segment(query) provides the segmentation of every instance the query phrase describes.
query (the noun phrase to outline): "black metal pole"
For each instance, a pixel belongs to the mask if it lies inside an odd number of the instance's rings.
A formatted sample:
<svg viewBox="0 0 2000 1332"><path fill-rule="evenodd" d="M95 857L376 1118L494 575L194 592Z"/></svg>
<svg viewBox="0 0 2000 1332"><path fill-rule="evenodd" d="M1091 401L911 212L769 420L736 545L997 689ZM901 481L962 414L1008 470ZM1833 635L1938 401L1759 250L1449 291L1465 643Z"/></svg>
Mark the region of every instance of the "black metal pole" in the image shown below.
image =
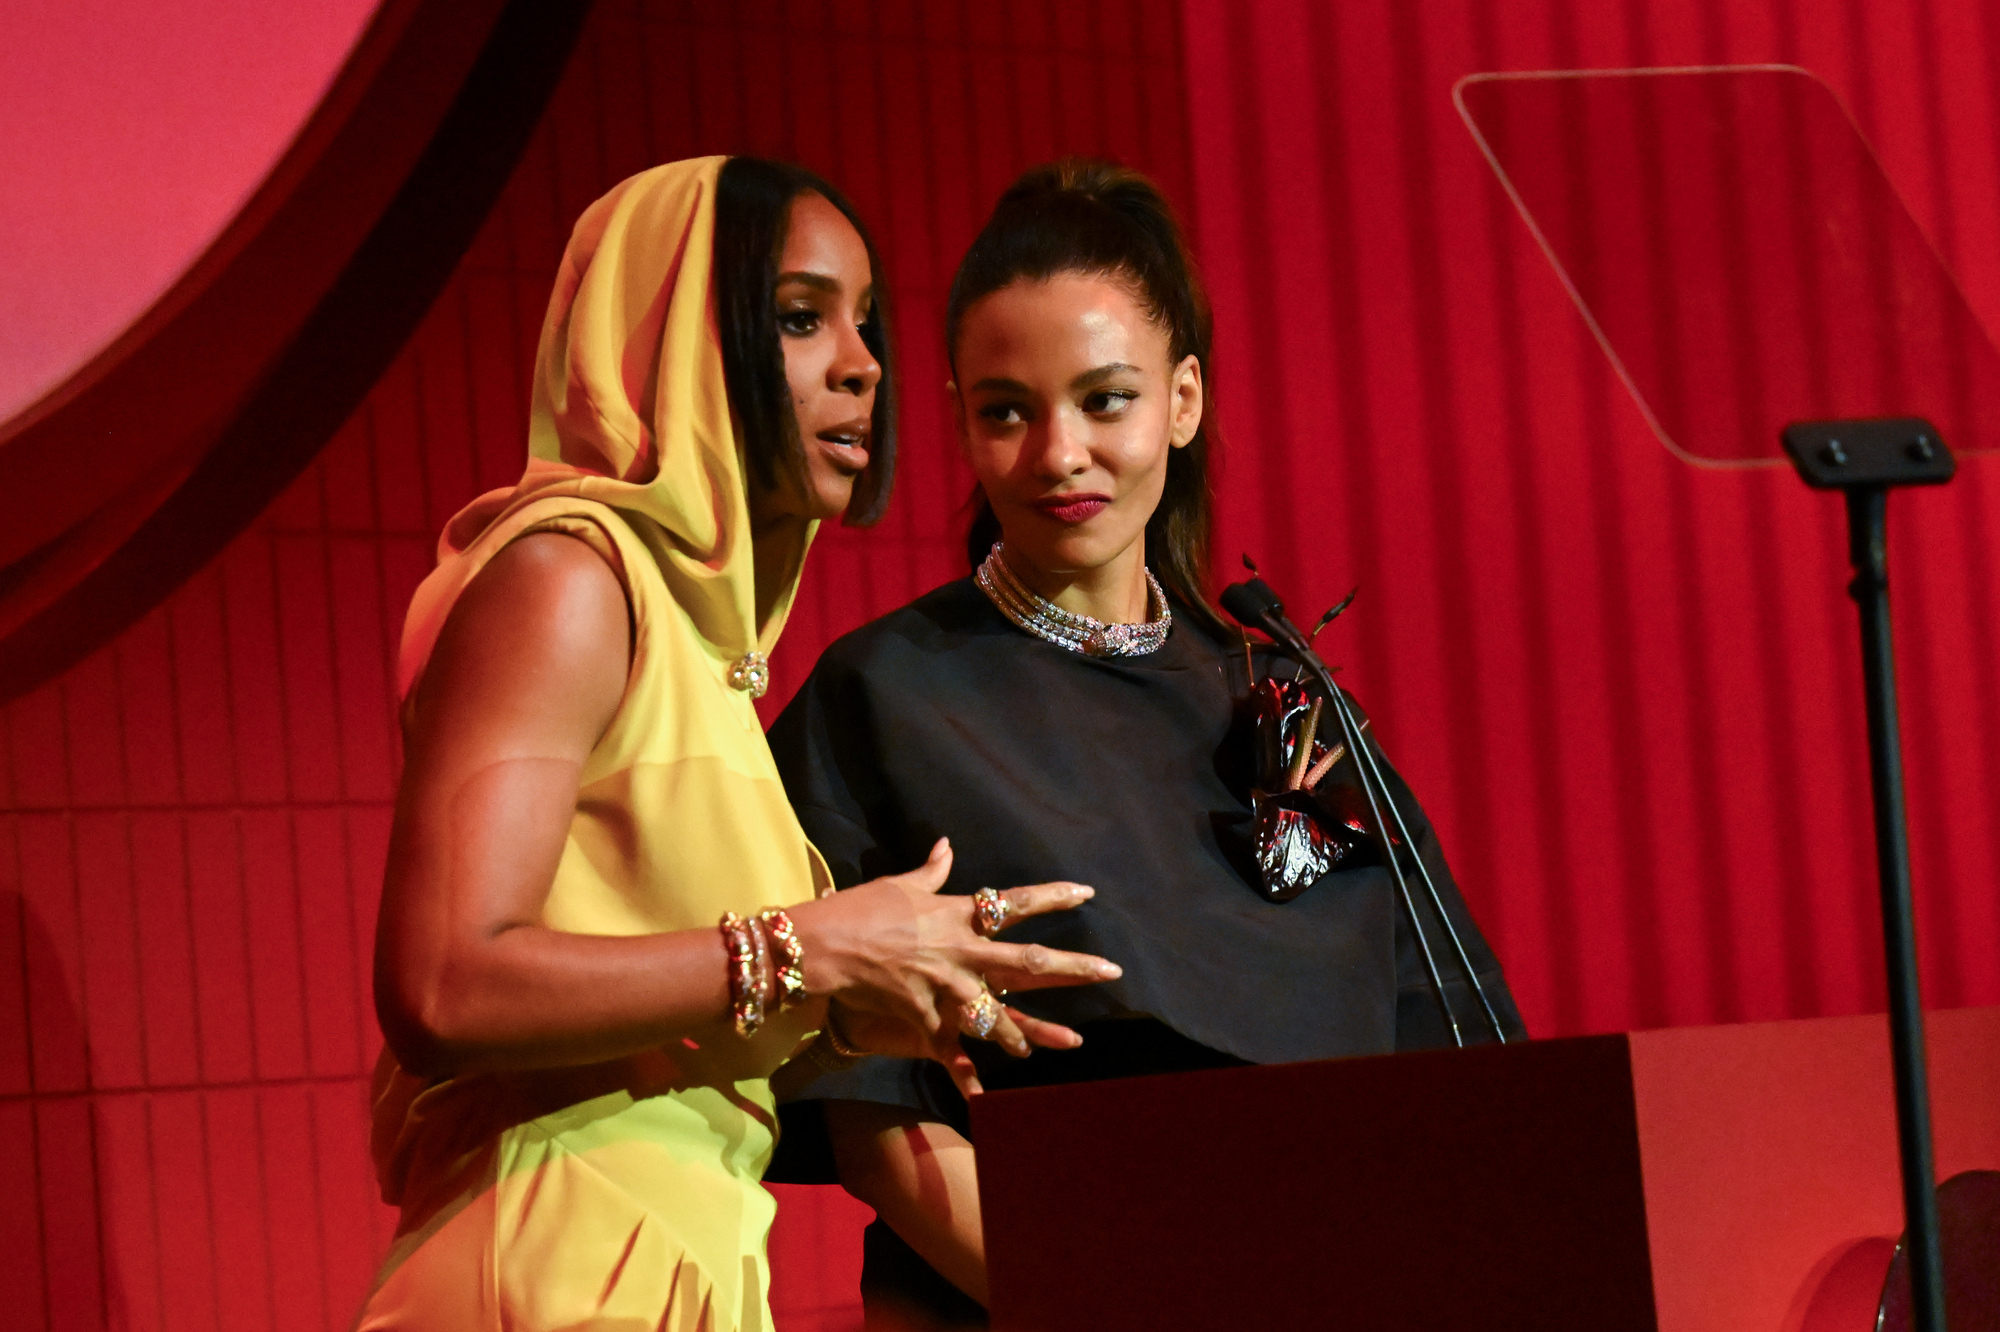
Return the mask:
<svg viewBox="0 0 2000 1332"><path fill-rule="evenodd" d="M1370 822L1416 940L1430 983L1456 1048L1465 1047L1464 1034L1443 983L1429 939L1398 858L1389 823L1382 815L1382 805L1394 806L1385 784L1371 780L1369 771L1362 764L1364 739L1330 670L1302 640L1290 643L1274 635L1318 680L1337 721L1360 780L1360 788L1368 804ZM1466 972L1469 984L1478 985L1476 973L1468 965ZM1403 834L1405 845L1411 845L1407 832ZM1450 926L1439 905L1439 916ZM1305 657L1298 658L1302 646Z"/></svg>
<svg viewBox="0 0 2000 1332"><path fill-rule="evenodd" d="M1923 1332L1945 1332L1944 1286L1935 1193L1935 1175L1914 922L1887 573L1886 528L1887 486L1866 484L1845 490L1854 578L1849 590L1859 609L1875 832L1887 966L1890 1029L1914 1325Z"/></svg>

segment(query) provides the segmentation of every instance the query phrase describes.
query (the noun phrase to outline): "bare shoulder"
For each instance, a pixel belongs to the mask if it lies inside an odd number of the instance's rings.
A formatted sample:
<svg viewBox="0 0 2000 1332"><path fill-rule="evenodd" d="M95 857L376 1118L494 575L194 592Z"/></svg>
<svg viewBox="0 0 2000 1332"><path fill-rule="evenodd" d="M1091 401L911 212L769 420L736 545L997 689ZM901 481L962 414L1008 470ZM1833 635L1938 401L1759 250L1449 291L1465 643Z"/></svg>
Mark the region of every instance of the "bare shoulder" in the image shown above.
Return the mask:
<svg viewBox="0 0 2000 1332"><path fill-rule="evenodd" d="M622 696L629 664L630 630L625 591L607 563L583 541L556 533L541 533L519 539L494 556L465 589L450 612L420 683L416 713L420 729L461 729L477 715L477 729L558 733L592 742L609 722Z"/></svg>
<svg viewBox="0 0 2000 1332"><path fill-rule="evenodd" d="M477 590L520 602L553 604L577 601L624 605L624 593L616 575L601 555L582 539L554 531L542 531L516 539L492 557L468 587L466 598L474 596Z"/></svg>

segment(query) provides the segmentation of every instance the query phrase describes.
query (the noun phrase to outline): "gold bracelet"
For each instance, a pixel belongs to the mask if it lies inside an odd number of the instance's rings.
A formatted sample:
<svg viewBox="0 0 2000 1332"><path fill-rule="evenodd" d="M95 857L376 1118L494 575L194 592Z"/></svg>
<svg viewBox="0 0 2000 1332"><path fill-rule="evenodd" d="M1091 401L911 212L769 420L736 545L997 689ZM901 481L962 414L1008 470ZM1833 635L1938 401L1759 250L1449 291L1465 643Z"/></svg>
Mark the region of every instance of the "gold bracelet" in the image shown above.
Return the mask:
<svg viewBox="0 0 2000 1332"><path fill-rule="evenodd" d="M856 1064L857 1058L840 1055L823 1029L819 1037L808 1046L802 1057L822 1072L833 1073L845 1071Z"/></svg>
<svg viewBox="0 0 2000 1332"><path fill-rule="evenodd" d="M803 948L794 926L784 909L772 909L759 914L756 921L765 928L776 963L776 1001L779 1011L787 1011L804 1002L808 997L803 970Z"/></svg>
<svg viewBox="0 0 2000 1332"><path fill-rule="evenodd" d="M853 1060L865 1056L868 1052L852 1045L844 1038L839 1029L835 1008L829 1003L823 1033L835 1054L844 1059Z"/></svg>
<svg viewBox="0 0 2000 1332"><path fill-rule="evenodd" d="M745 929L751 940L755 965L755 989L760 1021L774 1009L774 991L769 943L761 923L755 917L745 921Z"/></svg>
<svg viewBox="0 0 2000 1332"><path fill-rule="evenodd" d="M765 1012L764 996L768 977L768 957L762 947L759 933L753 924L735 912L724 912L718 925L730 960L730 987L731 1011L736 1032L746 1039L754 1035L763 1023Z"/></svg>

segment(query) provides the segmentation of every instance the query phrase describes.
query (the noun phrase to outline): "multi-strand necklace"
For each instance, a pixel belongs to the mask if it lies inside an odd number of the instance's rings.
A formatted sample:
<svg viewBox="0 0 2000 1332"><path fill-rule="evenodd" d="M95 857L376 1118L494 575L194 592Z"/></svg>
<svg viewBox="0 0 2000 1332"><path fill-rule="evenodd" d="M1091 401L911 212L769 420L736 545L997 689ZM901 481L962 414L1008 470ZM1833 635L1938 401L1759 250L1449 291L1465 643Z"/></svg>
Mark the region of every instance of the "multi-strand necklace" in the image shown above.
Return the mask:
<svg viewBox="0 0 2000 1332"><path fill-rule="evenodd" d="M974 575L978 586L1004 615L1023 630L1066 649L1093 657L1121 657L1146 655L1161 649L1171 628L1172 614L1164 591L1150 569L1143 570L1149 589L1149 621L1138 624L1109 624L1088 616L1068 611L1032 591L1019 581L1001 557L1002 543L996 542Z"/></svg>

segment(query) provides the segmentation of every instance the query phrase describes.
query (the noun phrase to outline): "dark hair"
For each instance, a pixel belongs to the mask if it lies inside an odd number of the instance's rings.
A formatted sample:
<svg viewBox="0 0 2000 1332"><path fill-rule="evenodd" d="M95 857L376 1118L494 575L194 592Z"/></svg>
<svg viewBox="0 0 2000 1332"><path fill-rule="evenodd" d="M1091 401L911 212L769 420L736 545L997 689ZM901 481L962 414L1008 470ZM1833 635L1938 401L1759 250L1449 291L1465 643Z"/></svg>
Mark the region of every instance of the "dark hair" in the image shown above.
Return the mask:
<svg viewBox="0 0 2000 1332"><path fill-rule="evenodd" d="M736 156L722 166L717 186L714 247L716 317L730 402L743 428L746 456L757 481L769 490L779 485L780 469L802 476L805 458L787 377L777 319L776 286L793 201L806 191L820 194L853 224L867 251L874 282L872 309L860 335L882 369L873 404L869 463L857 479L844 521L848 526L870 526L879 520L887 507L894 478L896 423L883 270L869 233L849 201L823 178L793 164Z"/></svg>
<svg viewBox="0 0 2000 1332"><path fill-rule="evenodd" d="M1212 331L1209 308L1179 224L1160 190L1143 174L1107 161L1069 158L1028 170L1005 192L960 265L950 291L946 317L947 354L956 375L955 354L962 318L972 303L1018 281L1044 281L1062 272L1106 277L1128 283L1151 318L1167 333L1172 363L1193 354L1203 367L1205 408L1202 423L1188 444L1170 451L1162 498L1146 525L1146 561L1168 592L1206 625L1220 632L1223 624L1205 597L1212 505L1207 463L1215 437L1208 369ZM973 515L967 538L967 558L976 568L1000 534L999 522L984 494L976 489L969 503Z"/></svg>

